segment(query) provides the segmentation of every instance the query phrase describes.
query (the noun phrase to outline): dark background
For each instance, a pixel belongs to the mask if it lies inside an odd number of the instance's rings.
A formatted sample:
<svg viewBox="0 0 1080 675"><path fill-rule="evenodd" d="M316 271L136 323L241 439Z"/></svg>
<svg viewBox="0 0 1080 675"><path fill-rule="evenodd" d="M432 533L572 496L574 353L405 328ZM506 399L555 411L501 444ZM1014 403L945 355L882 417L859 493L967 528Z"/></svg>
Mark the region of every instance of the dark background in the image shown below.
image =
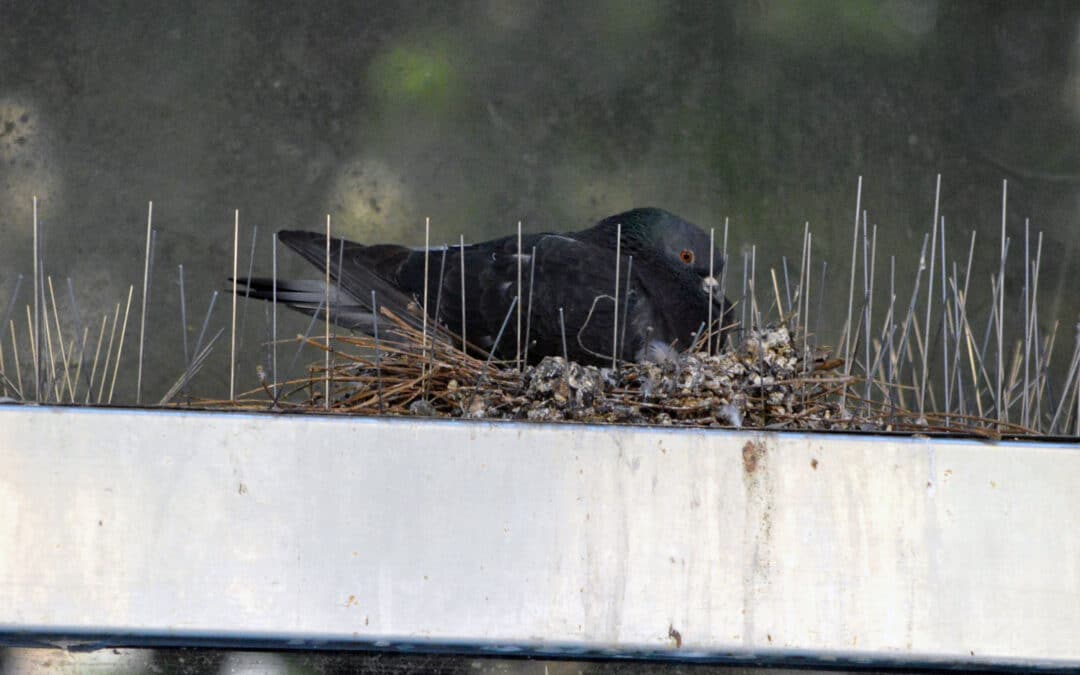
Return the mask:
<svg viewBox="0 0 1080 675"><path fill-rule="evenodd" d="M31 277L32 195L39 195L47 274L74 280L78 313L62 291L58 300L70 336L79 333L76 315L96 328L136 284L116 399L133 399L147 202L153 200L157 237L148 323L145 399L156 401L183 369L176 265L185 264L189 339L193 344L213 289L222 289L231 270L233 209L241 210L241 271L246 269L253 225L258 227L256 271L270 271L270 231L287 227L321 228L331 213L335 233L359 240L422 243L424 217L432 218L432 244L509 234L521 219L526 230L577 229L604 215L642 204L666 207L707 228L730 220L731 274L740 278L742 252L757 244L759 285L785 255L796 273L804 221L815 233L814 262L830 261L821 325L837 332L845 314L855 185L864 176L863 205L879 228L878 271L896 255L898 296L907 297L924 231L931 225L935 176L941 172L950 259L965 260L970 230L979 230L972 311L983 308L1000 245L1001 181L1009 179L1008 233L1021 243L1024 217L1045 234L1040 292L1044 330L1061 318L1064 344L1072 345L1080 183L1080 6L1074 2L679 2L360 2L203 4L0 2L0 312L7 306L18 273ZM246 308L238 388L253 387L264 326L263 306ZM228 333L193 386L196 394L225 396L228 377ZM1019 303L1023 266L1013 254L1006 283L1008 304ZM280 335L302 333L307 321L282 313ZM220 297L209 332L227 324L230 302ZM24 344L27 289L24 285L15 315ZM305 266L283 251L282 275ZM7 329L0 344L12 358Z"/></svg>

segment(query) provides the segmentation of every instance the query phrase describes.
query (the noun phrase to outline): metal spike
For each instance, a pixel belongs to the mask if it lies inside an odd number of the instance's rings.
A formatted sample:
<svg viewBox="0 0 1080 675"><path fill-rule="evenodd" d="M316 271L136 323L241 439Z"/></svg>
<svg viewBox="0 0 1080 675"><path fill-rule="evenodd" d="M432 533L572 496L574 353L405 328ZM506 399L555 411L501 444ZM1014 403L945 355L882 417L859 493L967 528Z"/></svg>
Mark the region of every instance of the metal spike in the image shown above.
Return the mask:
<svg viewBox="0 0 1080 675"><path fill-rule="evenodd" d="M20 357L17 344L16 335L15 323L13 319L9 319L9 324L12 343L13 359L14 359L20 400L25 401L26 397L21 374Z"/></svg>
<svg viewBox="0 0 1080 675"><path fill-rule="evenodd" d="M467 353L467 323L466 306L467 302L466 289L466 261L464 237L462 233L459 245L460 253L461 319L461 328L460 332L461 338L461 349L463 353Z"/></svg>
<svg viewBox="0 0 1080 675"><path fill-rule="evenodd" d="M854 230L852 248L848 306L847 311L847 318L844 325L843 334L845 347L844 356L844 380L841 391L840 412L842 418L845 414L846 408L847 382L850 377L851 365L851 347L852 317L857 259L857 248L859 224L859 219L861 208L862 176L858 176L857 195L854 222Z"/></svg>
<svg viewBox="0 0 1080 675"><path fill-rule="evenodd" d="M628 308L632 282L632 272L633 256L628 256L628 262L625 287L626 289L624 299L623 323L620 340L619 353L625 360L625 344L628 322Z"/></svg>
<svg viewBox="0 0 1080 675"><path fill-rule="evenodd" d="M34 293L33 320L31 328L31 340L33 348L35 387L35 401L41 402L41 381L42 371L40 359L41 355L41 324L40 305L41 291L40 230L38 216L38 199L36 195L32 197L33 213L33 273L34 277L33 286Z"/></svg>
<svg viewBox="0 0 1080 675"><path fill-rule="evenodd" d="M238 277L239 212L237 208L234 214L234 227L232 281L232 309L231 332L229 392L229 401L235 400L236 349L237 344L236 325Z"/></svg>
<svg viewBox="0 0 1080 675"><path fill-rule="evenodd" d="M516 366L520 371L522 368L522 312L523 304L522 300L523 268L523 259L522 224L520 219L517 224L517 256L516 260L517 266L516 302L517 310L516 339L516 350L515 354Z"/></svg>
<svg viewBox="0 0 1080 675"><path fill-rule="evenodd" d="M244 339L246 332L246 319L248 311L251 287L251 279L253 274L258 230L258 226L253 224L249 254L249 263L246 277L248 282L245 286L243 298L244 299L243 308L240 321L240 327L238 335L238 344L240 349L243 349Z"/></svg>
<svg viewBox="0 0 1080 675"><path fill-rule="evenodd" d="M618 324L619 320L618 307L618 299L620 287L621 243L621 223L617 223L616 249L615 266L615 279L613 299L613 324L612 347L612 369L617 371L618 365Z"/></svg>
<svg viewBox="0 0 1080 675"><path fill-rule="evenodd" d="M569 365L567 341L563 307L559 307L559 315L560 327L562 342L562 346L564 361L567 366Z"/></svg>
<svg viewBox="0 0 1080 675"><path fill-rule="evenodd" d="M325 276L324 321L325 335L324 366L324 406L325 410L330 410L330 393L331 385L330 380L331 320L331 303L330 299L331 287L331 262L330 258L331 244L331 217L328 213L326 218L325 251Z"/></svg>
<svg viewBox="0 0 1080 675"><path fill-rule="evenodd" d="M531 247L530 264L529 282L526 317L524 356L524 362L528 365L528 354L530 346L531 327L532 305L533 291L535 276L536 246Z"/></svg>
<svg viewBox="0 0 1080 675"><path fill-rule="evenodd" d="M277 281L278 277L277 262L277 236L271 236L272 248L272 300L271 304L272 318L272 376L274 396L276 402L278 395L278 336L277 329L278 325L277 316Z"/></svg>
<svg viewBox="0 0 1080 675"><path fill-rule="evenodd" d="M709 295L707 305L707 310L706 325L708 329L706 347L706 355L712 355L712 330L713 322L712 318L713 302L713 290L711 285L708 289ZM709 267L708 274L710 283L714 283L715 232L715 228L710 228L709 239ZM627 301L629 294L629 286L627 292Z"/></svg>
<svg viewBox="0 0 1080 675"><path fill-rule="evenodd" d="M152 200L148 206L148 213L146 229L146 246L145 251L141 309L136 391L136 406L141 405L142 377L143 368L148 292L150 261L152 222Z"/></svg>

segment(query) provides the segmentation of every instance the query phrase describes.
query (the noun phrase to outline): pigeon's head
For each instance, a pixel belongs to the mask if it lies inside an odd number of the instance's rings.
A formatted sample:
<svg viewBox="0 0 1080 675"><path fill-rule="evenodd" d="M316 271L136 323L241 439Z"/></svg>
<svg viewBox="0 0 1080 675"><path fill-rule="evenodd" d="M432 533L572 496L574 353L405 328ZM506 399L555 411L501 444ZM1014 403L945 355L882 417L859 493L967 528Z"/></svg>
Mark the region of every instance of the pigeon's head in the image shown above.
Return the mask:
<svg viewBox="0 0 1080 675"><path fill-rule="evenodd" d="M608 217L597 225L612 237L621 224L622 245L623 251L636 257L659 258L671 268L700 278L703 291L713 290L718 284L716 278L722 270L723 262L720 252L710 243L710 235L699 227L663 209L649 207L635 209Z"/></svg>

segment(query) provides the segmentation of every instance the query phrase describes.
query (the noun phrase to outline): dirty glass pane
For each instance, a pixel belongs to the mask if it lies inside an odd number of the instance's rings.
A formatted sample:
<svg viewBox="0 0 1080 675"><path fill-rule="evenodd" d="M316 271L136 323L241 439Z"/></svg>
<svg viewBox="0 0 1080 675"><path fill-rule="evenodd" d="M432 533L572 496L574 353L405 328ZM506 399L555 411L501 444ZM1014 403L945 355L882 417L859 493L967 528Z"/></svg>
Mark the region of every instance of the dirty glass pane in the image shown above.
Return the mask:
<svg viewBox="0 0 1080 675"><path fill-rule="evenodd" d="M1039 335L1057 334L1060 363L1074 345L1080 199L1080 4L1066 0L1016 3L959 3L924 0L801 2L528 1L114 4L8 1L0 5L0 354L25 368L35 217L40 223L41 265L54 285L42 293L70 345L125 323L129 341L117 370L116 402L133 403L143 278L148 203L153 201L153 253L148 275L144 389L154 402L178 379L198 335L211 336L230 325L224 284L234 268L270 274L272 232L282 228L320 229L329 213L337 235L360 241L422 245L427 217L433 244L476 241L514 232L577 229L633 206L660 206L719 233L728 226L732 296L740 300L751 259L762 304L788 294L798 273L805 223L813 233L813 331L823 344L835 344L849 307L852 243L856 205L876 232L875 315L894 297L901 313L912 290L925 235L941 226L933 221L938 174L947 272L966 269L972 233L970 309L985 318L991 307L991 276L999 273L1003 226L1010 250L1001 302L1006 345L1024 335L1025 273L1038 258ZM362 667L387 672L669 672L674 666L262 653L252 658L272 672L352 672ZM0 664L14 672L70 668L77 672L251 672L237 653L122 650L114 664L110 656L6 650ZM257 387L268 320L267 306L245 302L239 312L238 390ZM229 350L218 345L190 387L194 395L222 398L229 387ZM290 337L307 330L307 317L282 311L278 333ZM282 355L283 378L302 371L318 351ZM283 251L279 261L283 277L310 274L302 261ZM234 245L233 222L239 211L239 246ZM206 322L214 291L223 293Z"/></svg>
<svg viewBox="0 0 1080 675"><path fill-rule="evenodd" d="M863 177L862 207L877 230L877 308L884 307L890 257L896 256L895 291L903 306L933 214L935 177L942 174L941 211L947 222L947 259L965 267L970 231L978 231L970 305L985 310L1000 248L1002 180L1009 180L1006 229L1014 251L1006 276L1006 306L1020 308L1024 267L1019 257L1025 219L1031 218L1031 259L1038 232L1043 232L1039 318L1045 332L1059 319L1067 343L1077 308L1071 281L1077 270L1076 213L1080 191L1080 48L1076 2L950 3L925 0L814 2L486 2L228 3L213 6L7 2L0 27L0 311L7 305L19 274L31 278L32 196L38 196L45 272L55 278L61 311L109 321L133 284L137 311L144 265L146 204L153 200L156 235L146 344L146 390L158 394L175 381L182 352L177 265L185 265L188 339L194 343L213 290L221 290L232 268L234 208L241 212L240 271L247 269L254 234L256 272L270 272L270 232L285 227L319 228L330 213L337 233L360 241L422 243L424 219L430 216L433 244L513 233L519 219L527 231L581 228L604 216L638 205L660 205L710 229L730 222L731 275L740 280L742 258L755 245L760 303L773 299L769 268L796 277L804 222L815 232L813 262L830 264L813 322L828 342L845 316L857 179ZM242 310L241 386L255 386L256 342L266 337L262 305ZM227 349L215 349L193 388L203 395L219 395L227 385ZM126 349L116 400L131 400L136 349ZM281 335L304 332L305 319L283 311ZM282 274L305 269L295 256L282 254ZM226 325L224 302L210 321L209 334ZM10 315L25 323L26 287Z"/></svg>

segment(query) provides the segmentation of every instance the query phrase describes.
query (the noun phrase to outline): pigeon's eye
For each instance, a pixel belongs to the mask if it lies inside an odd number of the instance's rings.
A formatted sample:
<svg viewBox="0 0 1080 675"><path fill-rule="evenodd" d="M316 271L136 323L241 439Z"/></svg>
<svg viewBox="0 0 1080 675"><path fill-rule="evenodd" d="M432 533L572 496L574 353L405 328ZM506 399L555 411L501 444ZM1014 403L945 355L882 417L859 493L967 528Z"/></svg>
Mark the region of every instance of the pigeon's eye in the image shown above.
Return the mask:
<svg viewBox="0 0 1080 675"><path fill-rule="evenodd" d="M694 252L688 249L683 249L679 256L681 261L686 264L692 264L694 260Z"/></svg>

